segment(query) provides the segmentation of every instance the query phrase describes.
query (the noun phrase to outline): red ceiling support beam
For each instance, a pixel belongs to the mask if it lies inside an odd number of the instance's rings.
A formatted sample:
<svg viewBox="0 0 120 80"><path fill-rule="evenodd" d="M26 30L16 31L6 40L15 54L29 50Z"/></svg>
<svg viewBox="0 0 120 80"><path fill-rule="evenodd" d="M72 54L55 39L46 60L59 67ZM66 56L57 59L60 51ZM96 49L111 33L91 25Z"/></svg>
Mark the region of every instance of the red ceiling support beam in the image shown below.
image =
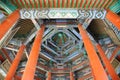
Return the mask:
<svg viewBox="0 0 120 80"><path fill-rule="evenodd" d="M60 8L60 1L62 0L58 0L58 8Z"/></svg>
<svg viewBox="0 0 120 80"><path fill-rule="evenodd" d="M30 5L32 5L32 7L30 8L34 8L33 0L28 0L30 1Z"/></svg>
<svg viewBox="0 0 120 80"><path fill-rule="evenodd" d="M28 4L27 0L25 0L25 2L28 8L30 8L29 4Z"/></svg>
<svg viewBox="0 0 120 80"><path fill-rule="evenodd" d="M80 32L80 34L82 37L86 51L87 51L88 57L90 61L91 67L95 77L95 80L108 80L107 74L106 73L104 69L98 56L91 41L89 38L89 35L88 37L87 33L83 28L81 24L78 24L78 28Z"/></svg>
<svg viewBox="0 0 120 80"><path fill-rule="evenodd" d="M110 63L114 58L116 54L117 54L120 49L119 45L113 52L112 55L109 60L110 60Z"/></svg>
<svg viewBox="0 0 120 80"><path fill-rule="evenodd" d="M12 61L8 54L8 52L3 48L1 49L4 54L9 61L10 61L11 64L12 62Z"/></svg>
<svg viewBox="0 0 120 80"><path fill-rule="evenodd" d="M91 8L92 4L92 2L94 1L90 0L90 4L89 4L88 8Z"/></svg>
<svg viewBox="0 0 120 80"><path fill-rule="evenodd" d="M62 8L64 8L65 4L65 0L62 0Z"/></svg>
<svg viewBox="0 0 120 80"><path fill-rule="evenodd" d="M113 24L120 30L120 16L119 16L115 13L110 10L107 10L106 18Z"/></svg>
<svg viewBox="0 0 120 80"><path fill-rule="evenodd" d="M42 0L39 0L40 6L41 9L43 7L42 2Z"/></svg>
<svg viewBox="0 0 120 80"><path fill-rule="evenodd" d="M21 46L14 60L13 61L11 66L9 70L5 79L6 80L12 80L12 79L14 76L17 69L19 63L22 57L25 47L25 45L21 45Z"/></svg>
<svg viewBox="0 0 120 80"><path fill-rule="evenodd" d="M48 0L49 7L52 8L52 4L51 0Z"/></svg>
<svg viewBox="0 0 120 80"><path fill-rule="evenodd" d="M97 44L96 46L100 55L100 56L102 60L105 65L106 68L112 79L113 80L120 80L120 79L116 73L110 62L106 56L105 53L100 45L101 44Z"/></svg>
<svg viewBox="0 0 120 80"><path fill-rule="evenodd" d="M20 0L20 1L22 5L22 7L25 7L26 3L25 5L22 0Z"/></svg>
<svg viewBox="0 0 120 80"><path fill-rule="evenodd" d="M70 8L70 0L68 0L67 3L67 8Z"/></svg>
<svg viewBox="0 0 120 80"><path fill-rule="evenodd" d="M74 80L74 73L72 72L70 72L70 80Z"/></svg>
<svg viewBox="0 0 120 80"><path fill-rule="evenodd" d="M46 8L48 4L47 4L46 0L44 0L44 7Z"/></svg>
<svg viewBox="0 0 120 80"><path fill-rule="evenodd" d="M37 63L38 58L40 51L40 47L42 42L42 38L44 31L44 27L45 29L44 25L41 25L41 28L38 32L34 41L30 54L25 68L23 75L22 80L33 80L34 78L35 71Z"/></svg>
<svg viewBox="0 0 120 80"><path fill-rule="evenodd" d="M0 41L2 38L13 25L19 18L20 17L19 12L19 10L17 10L15 11L7 17L7 19L3 21L0 25Z"/></svg>
<svg viewBox="0 0 120 80"><path fill-rule="evenodd" d="M73 9L74 5L74 0L72 0L72 6L71 6Z"/></svg>
<svg viewBox="0 0 120 80"><path fill-rule="evenodd" d="M38 8L39 2L38 0L33 1L35 2L36 8Z"/></svg>
<svg viewBox="0 0 120 80"><path fill-rule="evenodd" d="M52 76L50 71L49 73L48 71L46 80L52 80Z"/></svg>
<svg viewBox="0 0 120 80"><path fill-rule="evenodd" d="M54 8L56 8L57 7L56 0L53 0Z"/></svg>
<svg viewBox="0 0 120 80"><path fill-rule="evenodd" d="M16 5L21 8L21 6L18 0L16 0Z"/></svg>

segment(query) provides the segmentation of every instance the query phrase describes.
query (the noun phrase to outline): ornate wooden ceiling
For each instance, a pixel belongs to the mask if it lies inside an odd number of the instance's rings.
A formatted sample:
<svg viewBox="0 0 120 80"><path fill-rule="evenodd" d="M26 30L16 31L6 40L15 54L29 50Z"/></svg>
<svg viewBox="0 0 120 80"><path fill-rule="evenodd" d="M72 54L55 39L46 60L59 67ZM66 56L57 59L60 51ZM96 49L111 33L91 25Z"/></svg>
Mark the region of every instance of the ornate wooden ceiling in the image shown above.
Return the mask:
<svg viewBox="0 0 120 80"><path fill-rule="evenodd" d="M106 9L107 8L112 4L118 0L9 0L19 8L105 8Z"/></svg>

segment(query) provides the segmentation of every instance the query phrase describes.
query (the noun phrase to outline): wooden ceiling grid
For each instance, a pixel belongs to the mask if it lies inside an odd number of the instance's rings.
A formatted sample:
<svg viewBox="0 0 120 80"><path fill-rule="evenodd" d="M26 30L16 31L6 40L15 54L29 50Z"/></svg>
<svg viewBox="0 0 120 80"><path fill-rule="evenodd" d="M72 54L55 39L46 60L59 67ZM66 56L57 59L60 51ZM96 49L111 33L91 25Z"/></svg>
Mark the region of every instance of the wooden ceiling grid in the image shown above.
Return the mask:
<svg viewBox="0 0 120 80"><path fill-rule="evenodd" d="M117 0L11 0L11 2L17 6L19 8L103 8L107 9L110 5L116 1Z"/></svg>

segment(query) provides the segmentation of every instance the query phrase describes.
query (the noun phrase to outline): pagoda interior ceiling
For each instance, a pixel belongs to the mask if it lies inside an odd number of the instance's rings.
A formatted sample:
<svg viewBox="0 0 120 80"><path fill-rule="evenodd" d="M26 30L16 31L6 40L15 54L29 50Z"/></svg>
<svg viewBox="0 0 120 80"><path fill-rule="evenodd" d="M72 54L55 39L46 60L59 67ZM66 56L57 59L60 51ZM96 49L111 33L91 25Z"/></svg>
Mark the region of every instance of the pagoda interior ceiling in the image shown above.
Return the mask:
<svg viewBox="0 0 120 80"><path fill-rule="evenodd" d="M39 56L38 62L37 64L37 69L41 71L36 71L36 74L40 77L39 72L44 73L45 75L46 70L48 70L54 68L58 68L62 69L66 68L70 69L68 71L72 68L74 69L75 73L80 74L79 69L77 72L76 67L80 66L77 64L81 63L80 68L85 62L85 65L81 69L85 68L89 66L89 63L87 55L82 38L78 29L78 23L81 23L88 34L90 39L91 40L93 44L95 44L101 40L103 41L104 37L106 40L106 44L104 45L110 44L120 45L120 35L116 35L119 34L119 30L115 28L116 32L115 33L113 28L112 30L113 25L111 28L112 23L111 23L104 18L105 19L92 19L84 19L78 18L80 19L74 18L61 18L59 17L61 16L56 16L60 18L50 18L30 19L24 19L20 18L16 24L14 26L13 30L17 28L18 28L18 30L12 37L3 47L5 49L9 52L15 55L17 51L18 51L21 44L25 44L26 48L19 67L17 71L21 71L24 70L28 57L34 41L37 31L41 28L41 24L45 24L45 29L44 34L42 40L41 50ZM0 6L0 13L2 13L6 16L5 20L9 14L17 9L28 9L32 10L32 8L36 9L37 10L38 8L42 10L46 9L50 10L50 8L63 12L66 10L67 9L71 8L72 11L76 9L77 13L79 9L90 10L90 9L94 11L94 9L98 10L102 10L106 11L110 6L117 2L117 0L4 0L0 0L0 2L3 1L8 6L10 6L11 10L10 9L9 11L7 7L4 8ZM54 73L52 74L56 73L54 69L53 69ZM38 67L43 67L41 68L43 69L39 68ZM62 8L64 8L64 11L63 10ZM99 13L102 14L102 12ZM11 3L8 2L10 1Z"/></svg>

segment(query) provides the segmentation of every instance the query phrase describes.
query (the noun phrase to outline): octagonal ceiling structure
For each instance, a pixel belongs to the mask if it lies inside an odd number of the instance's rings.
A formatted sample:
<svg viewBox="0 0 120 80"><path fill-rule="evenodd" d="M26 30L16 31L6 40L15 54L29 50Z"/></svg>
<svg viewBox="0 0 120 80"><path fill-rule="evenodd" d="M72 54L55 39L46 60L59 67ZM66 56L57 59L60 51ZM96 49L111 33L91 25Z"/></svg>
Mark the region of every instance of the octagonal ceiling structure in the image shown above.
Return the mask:
<svg viewBox="0 0 120 80"><path fill-rule="evenodd" d="M48 18L40 19L20 19L16 25L15 24L15 28L19 26L20 28L15 35L8 43L6 46L3 47L6 49L11 50L12 53L16 53L17 50L18 52L18 47L23 43L24 43L28 46L25 52L28 58L30 50L35 37L36 33L40 27L41 24L45 24L46 27L45 30L43 37L40 54L38 61L37 68L38 69L43 71L36 71L36 75L40 76L42 76L38 74L46 73L46 70L50 70L47 68L41 69L40 65L44 64L43 65L48 67L51 68L51 72L53 66L61 69L61 67L63 68L64 65L70 68L69 69L69 70L76 67L72 67L73 65L77 65L77 61L83 62L86 60L88 60L87 58L86 51L83 44L81 36L79 34L79 30L77 29L77 25L80 21L83 25L85 30L86 29L87 29L89 37L93 43L96 43L97 39L96 42L93 37L94 37L94 33L93 36L89 27L92 26L91 21L94 22L94 23L97 21L101 22L98 20L96 20L92 21L92 19L82 19L80 18L70 19L69 14L66 18L65 16L66 19L60 18L60 16L58 14L56 18L56 16L51 18L53 19ZM17 9L29 9L33 10L31 8L44 10L45 9L49 10L56 9L52 11L54 12L56 10L57 12L62 11L60 8L65 8L62 10L70 9L77 10L78 8L78 12L80 12L79 9L83 9L87 10L92 9L98 9L96 10L103 9L107 9L117 1L117 0L94 0L5 0L1 0L0 2L2 1L7 4L5 5L0 6L0 11L5 14L1 14L7 16L11 13L11 12ZM78 67L77 69L74 69L75 73L79 75L79 71L77 72ZM97 18L101 17L98 15L103 13L101 12L98 13L100 14L96 14ZM87 61L85 67L89 65L89 61ZM25 61L26 63L27 59L24 59L20 62ZM11 6L9 5L14 5L9 8L6 6ZM104 35L108 37L107 33L104 34ZM94 30L92 31L97 35ZM12 3L7 3L10 1ZM58 17L59 17L59 19L55 19ZM98 32L99 33L103 31L101 28L102 31ZM18 71L21 71L21 69L19 70L18 68ZM24 67L25 67L25 65L21 66ZM66 14L62 14L63 16ZM98 22L99 26L101 26ZM82 67L83 65L79 66ZM28 14L27 14L28 16L30 15ZM60 65L61 65L63 66L59 66ZM41 75L44 76L46 75Z"/></svg>

